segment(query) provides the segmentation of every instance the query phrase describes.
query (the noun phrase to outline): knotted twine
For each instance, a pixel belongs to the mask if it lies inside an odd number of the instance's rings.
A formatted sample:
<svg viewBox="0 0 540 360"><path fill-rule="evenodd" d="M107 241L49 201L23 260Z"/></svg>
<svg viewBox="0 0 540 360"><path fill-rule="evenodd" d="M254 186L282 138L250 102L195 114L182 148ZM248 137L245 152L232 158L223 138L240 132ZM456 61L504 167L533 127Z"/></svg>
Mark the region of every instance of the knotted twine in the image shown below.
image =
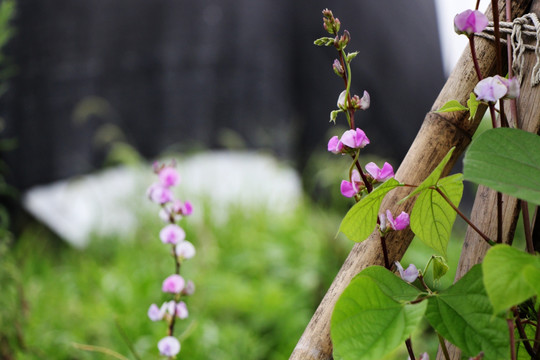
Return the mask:
<svg viewBox="0 0 540 360"><path fill-rule="evenodd" d="M511 34L512 55L513 59L512 64L512 69L520 81L522 81L524 59L523 55L526 50L534 51L536 56L536 63L532 69L531 78L532 87L540 84L540 22L535 13L530 13L518 18L514 19L513 22L499 22L500 30L501 34ZM494 33L494 23L490 21L484 32L476 35L485 38L495 41L495 37L489 33ZM536 45L526 44L523 39L525 36L536 40ZM501 43L506 44L506 40L501 38Z"/></svg>

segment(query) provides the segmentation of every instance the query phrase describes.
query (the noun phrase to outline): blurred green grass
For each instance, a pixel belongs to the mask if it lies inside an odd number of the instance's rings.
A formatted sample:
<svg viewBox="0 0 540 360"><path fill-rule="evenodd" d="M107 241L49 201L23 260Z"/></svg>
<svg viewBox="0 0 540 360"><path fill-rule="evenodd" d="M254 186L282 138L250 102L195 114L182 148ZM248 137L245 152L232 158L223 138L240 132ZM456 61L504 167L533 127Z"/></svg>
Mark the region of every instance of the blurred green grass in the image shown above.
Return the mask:
<svg viewBox="0 0 540 360"><path fill-rule="evenodd" d="M228 221L218 225L207 215L199 224L186 219L184 225L189 238L197 247L197 256L183 266L182 273L186 279L193 279L197 288L195 294L187 299L190 317L178 323L176 335L190 327L190 334L183 342L179 358L192 359L282 359L288 357L318 304L353 244L342 238L335 239L339 216L305 203L285 216L256 211L232 209ZM106 347L133 359L122 333L127 337L142 358L157 358L156 342L166 333L165 324L151 322L145 313L151 303L161 304L166 298L161 292L161 281L175 269L167 249L159 240L158 234L162 225L157 217L141 216L135 237L123 239L94 237L89 247L83 251L71 248L40 226L29 226L3 257L1 273L5 297L0 312L0 331L3 335L4 345L14 349L16 359L106 359L105 355L75 349L73 342Z"/></svg>

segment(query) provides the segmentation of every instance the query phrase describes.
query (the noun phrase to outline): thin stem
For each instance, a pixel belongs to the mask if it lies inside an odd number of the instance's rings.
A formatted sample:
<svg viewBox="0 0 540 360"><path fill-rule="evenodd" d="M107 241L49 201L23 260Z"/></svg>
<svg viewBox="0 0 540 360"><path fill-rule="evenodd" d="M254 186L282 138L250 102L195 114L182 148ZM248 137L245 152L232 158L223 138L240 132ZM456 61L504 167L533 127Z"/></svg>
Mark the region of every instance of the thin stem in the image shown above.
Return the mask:
<svg viewBox="0 0 540 360"><path fill-rule="evenodd" d="M475 8L475 10L478 10L479 9L480 1L481 0L477 0Z"/></svg>
<svg viewBox="0 0 540 360"><path fill-rule="evenodd" d="M450 360L450 354L449 356L448 350L446 346L444 338L438 333L437 333L440 345L444 355L445 359L446 360Z"/></svg>
<svg viewBox="0 0 540 360"><path fill-rule="evenodd" d="M502 235L503 231L502 226L502 193L498 192L497 193L497 239L496 243L501 244L502 242Z"/></svg>
<svg viewBox="0 0 540 360"><path fill-rule="evenodd" d="M499 13L498 0L491 0L494 26L495 47L496 51L496 57L497 73L502 76L502 62L500 42L499 19Z"/></svg>
<svg viewBox="0 0 540 360"><path fill-rule="evenodd" d="M131 342L129 338L123 329L120 325L117 319L115 319L115 323L118 330L121 336L128 347L128 348L133 355L137 360L141 360L141 359L137 352L136 352L132 342Z"/></svg>
<svg viewBox="0 0 540 360"><path fill-rule="evenodd" d="M483 79L479 65L475 49L474 40L474 35L470 35L468 36L470 49L471 50L471 54L475 70L476 73L479 81Z"/></svg>
<svg viewBox="0 0 540 360"><path fill-rule="evenodd" d="M513 319L509 318L507 319L506 319L509 332L510 340L510 346L511 356L511 360L516 360L516 352L515 343L514 328L514 324Z"/></svg>
<svg viewBox="0 0 540 360"><path fill-rule="evenodd" d="M431 289L429 288L425 282L424 278L422 274L419 274L418 278L420 281L422 285L428 292L428 293L432 293Z"/></svg>
<svg viewBox="0 0 540 360"><path fill-rule="evenodd" d="M440 189L441 188L435 187L434 190L436 190L443 198L456 212L470 227L475 231L490 245L495 245L495 242L494 242L486 235L479 229L464 215Z"/></svg>
<svg viewBox="0 0 540 360"><path fill-rule="evenodd" d="M523 343L526 350L531 357L531 358L535 358L536 355L529 341L528 340L519 316L519 312L515 306L512 309L515 319L515 324L521 339L523 339Z"/></svg>
<svg viewBox="0 0 540 360"><path fill-rule="evenodd" d="M350 89L351 83L352 73L349 62L345 61L345 53L342 49L339 53L340 61L341 65L346 71L343 78L345 83L346 89L346 102L347 102L346 106L347 110L346 113L350 129L355 129L354 116L354 109L350 109L349 106L351 103Z"/></svg>
<svg viewBox="0 0 540 360"><path fill-rule="evenodd" d="M535 336L533 348L535 353L539 354L538 353L540 350L540 306L539 307L537 313L537 320Z"/></svg>
<svg viewBox="0 0 540 360"><path fill-rule="evenodd" d="M355 163L363 182L364 182L365 185L368 192L369 193L371 193L373 191L373 187L371 183L368 180L364 172L363 171L361 166L358 160L356 160Z"/></svg>
<svg viewBox="0 0 540 360"><path fill-rule="evenodd" d="M386 245L386 240L384 235L381 235L380 237L381 245L383 253L384 262L385 266L389 271L391 267L389 260L388 253Z"/></svg>
<svg viewBox="0 0 540 360"><path fill-rule="evenodd" d="M535 253L532 236L532 231L531 227L529 214L528 205L527 201L523 200L521 200L521 204L522 216L523 220L526 243L527 252L534 255Z"/></svg>
<svg viewBox="0 0 540 360"><path fill-rule="evenodd" d="M409 337L405 342L409 356L411 360L416 360L412 346L411 338Z"/></svg>

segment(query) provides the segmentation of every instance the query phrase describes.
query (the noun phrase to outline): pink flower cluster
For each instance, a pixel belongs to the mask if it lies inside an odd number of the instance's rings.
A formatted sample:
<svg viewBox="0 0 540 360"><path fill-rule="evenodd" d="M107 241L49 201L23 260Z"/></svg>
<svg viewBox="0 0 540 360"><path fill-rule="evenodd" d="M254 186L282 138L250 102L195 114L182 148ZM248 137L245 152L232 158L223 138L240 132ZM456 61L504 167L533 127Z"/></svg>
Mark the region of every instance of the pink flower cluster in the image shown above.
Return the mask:
<svg viewBox="0 0 540 360"><path fill-rule="evenodd" d="M163 244L169 244L175 257L177 272L167 277L162 284L162 291L172 295L174 299L164 302L160 308L155 304L150 305L147 313L150 320L155 321L165 320L169 327L169 334L171 334L175 318L184 319L188 317L187 304L180 298L194 294L195 286L191 280L187 281L178 273L182 262L195 256L196 251L194 245L186 239L186 232L176 223L186 216L190 215L193 211L191 203L187 201L183 202L175 198L172 189L180 183L181 177L173 165L162 165L154 164L154 170L158 177L158 181L150 186L147 191L147 195L151 201L161 205L159 216L166 224L159 233L159 238ZM180 350L180 342L174 336L167 336L159 341L158 346L161 355L175 357Z"/></svg>

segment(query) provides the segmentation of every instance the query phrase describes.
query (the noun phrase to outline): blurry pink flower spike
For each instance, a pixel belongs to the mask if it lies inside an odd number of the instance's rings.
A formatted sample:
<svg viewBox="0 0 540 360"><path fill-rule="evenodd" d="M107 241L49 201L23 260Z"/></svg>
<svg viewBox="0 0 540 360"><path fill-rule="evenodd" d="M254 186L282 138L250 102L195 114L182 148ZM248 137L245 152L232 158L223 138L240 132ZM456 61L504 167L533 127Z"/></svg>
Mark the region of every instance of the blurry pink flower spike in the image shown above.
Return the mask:
<svg viewBox="0 0 540 360"><path fill-rule="evenodd" d="M351 182L344 180L342 182L340 188L342 195L349 198L355 196L361 189L364 184L362 183L360 175L359 173L355 168L352 172L351 178Z"/></svg>
<svg viewBox="0 0 540 360"><path fill-rule="evenodd" d="M169 357L175 357L180 351L181 345L180 347L180 343L177 338L170 336L169 336L162 338L158 343L158 348L160 352L161 355Z"/></svg>
<svg viewBox="0 0 540 360"><path fill-rule="evenodd" d="M418 270L414 264L410 264L408 268L404 270L401 264L397 261L396 260L395 264L399 272L402 279L407 282L411 283L415 281L419 274Z"/></svg>
<svg viewBox="0 0 540 360"><path fill-rule="evenodd" d="M391 210L386 210L386 214L388 222L388 223L392 229L396 230L396 231L405 229L409 224L410 222L409 216L410 215L405 212L403 212L394 219L390 211Z"/></svg>
<svg viewBox="0 0 540 360"><path fill-rule="evenodd" d="M454 26L456 33L460 34L464 34L469 36L475 33L480 33L486 28L488 24L488 20L486 16L481 12L477 10L467 10L463 12L456 15L454 19Z"/></svg>
<svg viewBox="0 0 540 360"><path fill-rule="evenodd" d="M185 232L182 228L175 224L169 224L162 229L159 234L161 241L165 244L169 243L170 244L177 244L183 241L186 236Z"/></svg>
<svg viewBox="0 0 540 360"><path fill-rule="evenodd" d="M178 185L180 182L181 178L179 174L176 169L172 167L166 166L161 169L158 174L160 183L165 187L167 188Z"/></svg>
<svg viewBox="0 0 540 360"><path fill-rule="evenodd" d="M343 149L343 143L339 140L338 136L334 136L329 140L328 145L328 151L333 153L336 154L341 153Z"/></svg>
<svg viewBox="0 0 540 360"><path fill-rule="evenodd" d="M364 131L358 128L355 130L348 130L344 132L342 136L340 141L345 145L349 147L354 149L363 148L370 143L370 142L366 135Z"/></svg>
<svg viewBox="0 0 540 360"><path fill-rule="evenodd" d="M176 294L180 293L183 289L185 285L185 282L181 275L175 274L173 274L166 278L163 282L162 287L162 291L164 292Z"/></svg>
<svg viewBox="0 0 540 360"><path fill-rule="evenodd" d="M367 164L366 164L365 168L368 173L373 177L373 179L379 182L383 182L393 177L394 177L394 173L393 168L389 163L385 162L382 168L379 168L375 163L371 162Z"/></svg>
<svg viewBox="0 0 540 360"><path fill-rule="evenodd" d="M154 183L149 187L147 191L147 195L151 201L160 204L164 204L173 200L173 195L170 189L166 187L162 186L162 184L158 183Z"/></svg>

